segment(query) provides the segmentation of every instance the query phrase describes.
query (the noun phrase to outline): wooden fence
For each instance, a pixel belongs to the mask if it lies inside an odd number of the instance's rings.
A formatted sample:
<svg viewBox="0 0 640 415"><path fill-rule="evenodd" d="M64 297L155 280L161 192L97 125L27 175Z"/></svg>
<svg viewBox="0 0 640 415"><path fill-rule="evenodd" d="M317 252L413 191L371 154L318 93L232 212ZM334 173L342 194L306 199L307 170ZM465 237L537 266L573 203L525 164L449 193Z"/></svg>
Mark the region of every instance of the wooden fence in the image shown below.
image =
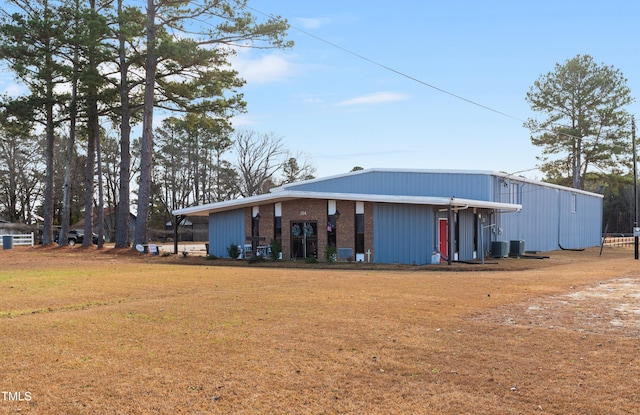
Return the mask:
<svg viewBox="0 0 640 415"><path fill-rule="evenodd" d="M611 247L626 247L634 245L634 237L623 237L607 236L603 238L604 240L604 246Z"/></svg>

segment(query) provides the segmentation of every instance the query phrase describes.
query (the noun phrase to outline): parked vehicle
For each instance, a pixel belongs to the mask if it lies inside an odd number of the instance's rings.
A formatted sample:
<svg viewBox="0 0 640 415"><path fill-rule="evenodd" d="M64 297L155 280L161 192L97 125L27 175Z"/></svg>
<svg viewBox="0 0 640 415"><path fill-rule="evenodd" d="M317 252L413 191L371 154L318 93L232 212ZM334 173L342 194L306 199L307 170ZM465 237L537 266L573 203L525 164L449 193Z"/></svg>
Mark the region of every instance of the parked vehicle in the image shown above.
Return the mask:
<svg viewBox="0 0 640 415"><path fill-rule="evenodd" d="M85 234L83 229L75 229L69 231L67 235L68 245L73 246L77 243L81 244L83 242ZM92 232L92 240L93 244L98 244L98 235ZM55 242L58 243L59 236L56 235Z"/></svg>

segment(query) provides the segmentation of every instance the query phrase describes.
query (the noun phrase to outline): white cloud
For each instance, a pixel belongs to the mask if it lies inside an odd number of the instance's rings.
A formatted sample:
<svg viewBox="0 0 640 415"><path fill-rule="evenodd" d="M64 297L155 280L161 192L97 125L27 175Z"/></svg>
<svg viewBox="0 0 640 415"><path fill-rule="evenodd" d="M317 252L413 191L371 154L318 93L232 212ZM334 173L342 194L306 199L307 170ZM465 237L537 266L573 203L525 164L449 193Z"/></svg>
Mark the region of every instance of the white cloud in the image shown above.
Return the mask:
<svg viewBox="0 0 640 415"><path fill-rule="evenodd" d="M402 101L408 99L408 96L404 94L389 92L379 92L358 97L342 101L337 103L337 105L342 106L369 105L376 104L380 104L389 102L393 102Z"/></svg>
<svg viewBox="0 0 640 415"><path fill-rule="evenodd" d="M233 68L239 72L240 77L246 80L248 84L280 82L295 72L294 65L285 58L282 54L276 53L261 56L260 58L252 58L249 52L240 50L237 54L230 59Z"/></svg>
<svg viewBox="0 0 640 415"><path fill-rule="evenodd" d="M305 29L317 29L320 27L329 23L329 19L327 18L295 18L296 21Z"/></svg>
<svg viewBox="0 0 640 415"><path fill-rule="evenodd" d="M252 126L261 124L261 120L251 115L246 114L235 115L237 116L232 117L231 122L234 128Z"/></svg>
<svg viewBox="0 0 640 415"><path fill-rule="evenodd" d="M12 83L7 85L4 89L3 94L5 94L11 97L17 97L28 93L28 89L24 86L16 83Z"/></svg>
<svg viewBox="0 0 640 415"><path fill-rule="evenodd" d="M302 99L304 103L311 104L321 104L324 102L321 98L315 97L307 97Z"/></svg>

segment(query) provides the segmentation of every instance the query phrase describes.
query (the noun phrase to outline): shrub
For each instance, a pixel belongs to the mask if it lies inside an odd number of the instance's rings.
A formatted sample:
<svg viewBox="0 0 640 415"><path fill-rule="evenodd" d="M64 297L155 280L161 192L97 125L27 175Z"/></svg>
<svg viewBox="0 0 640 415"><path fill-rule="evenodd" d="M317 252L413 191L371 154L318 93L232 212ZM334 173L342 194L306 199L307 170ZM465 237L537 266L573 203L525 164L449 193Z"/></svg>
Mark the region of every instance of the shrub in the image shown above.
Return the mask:
<svg viewBox="0 0 640 415"><path fill-rule="evenodd" d="M332 263L336 261L337 259L337 248L334 246L327 245L324 250L324 255L327 262Z"/></svg>
<svg viewBox="0 0 640 415"><path fill-rule="evenodd" d="M248 261L248 263L252 264L259 263L266 261L265 257L260 255L255 255L257 256L251 257Z"/></svg>
<svg viewBox="0 0 640 415"><path fill-rule="evenodd" d="M279 258L279 254L281 251L281 244L280 242L275 240L271 240L269 245L270 249L270 255L272 260L273 258L273 261L277 261Z"/></svg>
<svg viewBox="0 0 640 415"><path fill-rule="evenodd" d="M227 248L227 252L230 258L234 259L238 259L241 253L240 249L236 243L231 243Z"/></svg>

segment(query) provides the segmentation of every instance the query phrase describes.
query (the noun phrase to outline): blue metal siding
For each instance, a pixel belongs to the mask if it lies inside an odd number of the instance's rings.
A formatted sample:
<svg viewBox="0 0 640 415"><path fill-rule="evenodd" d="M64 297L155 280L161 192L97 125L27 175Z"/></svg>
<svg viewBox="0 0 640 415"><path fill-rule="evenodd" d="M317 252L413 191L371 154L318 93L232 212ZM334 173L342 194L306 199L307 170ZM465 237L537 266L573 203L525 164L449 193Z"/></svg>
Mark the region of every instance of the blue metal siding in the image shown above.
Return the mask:
<svg viewBox="0 0 640 415"><path fill-rule="evenodd" d="M532 183L517 177L495 175L479 172L380 171L374 170L286 186L292 190L339 193L400 195L415 196L454 197L497 202L522 204L521 212L505 212L475 209L482 214L482 244L485 252L489 250L492 241L525 240L525 250L550 251L561 248L584 248L599 245L602 226L602 197L552 185ZM432 254L438 245L438 217L446 217L446 213L433 206L385 203L374 203L374 261L381 263L429 264ZM209 215L210 254L227 257L226 249L231 243L242 244L245 238L243 208ZM458 211L458 260L473 259L475 226L473 208ZM514 197L513 184L518 185L518 192Z"/></svg>
<svg viewBox="0 0 640 415"><path fill-rule="evenodd" d="M293 190L306 191L375 194L418 196L449 197L455 197L491 201L491 176L487 174L465 173L411 172L371 171L363 173L291 185L286 188Z"/></svg>
<svg viewBox="0 0 640 415"><path fill-rule="evenodd" d="M548 251L557 249L558 219L558 195L560 190L526 183L522 189L522 210L518 212L510 212L494 213L492 222L497 225L492 231L492 241L525 240L525 250L542 251Z"/></svg>
<svg viewBox="0 0 640 415"><path fill-rule="evenodd" d="M453 259L465 261L474 259L474 237L476 234L475 214L473 213L473 209L466 209L458 211L457 216L458 237L457 246L458 247L457 256L452 258ZM438 247L438 219L442 218L446 219L448 215L447 211L437 210L435 222L435 229L433 238L435 246ZM455 251L456 242L455 240L451 243ZM488 245L486 241L484 241L484 245ZM476 242L480 243L480 239ZM455 232L454 233L454 237L456 237Z"/></svg>
<svg viewBox="0 0 640 415"><path fill-rule="evenodd" d="M560 212L559 235L559 244L564 248L581 248L599 246L601 242L602 216L602 207L603 199L592 197L579 193L563 192ZM573 209L572 197L575 197L575 212Z"/></svg>
<svg viewBox="0 0 640 415"><path fill-rule="evenodd" d="M475 227L475 216L472 210L463 210L458 212L458 225L459 233L458 250L459 248L458 257L459 260L470 260L474 258L474 236L476 232Z"/></svg>
<svg viewBox="0 0 640 415"><path fill-rule="evenodd" d="M207 253L220 257L228 257L227 247L232 244L240 245L244 244L245 237L244 232L244 209L239 209L235 210L210 214L209 219L209 252Z"/></svg>
<svg viewBox="0 0 640 415"><path fill-rule="evenodd" d="M517 240L525 240L525 250L542 251L551 251L561 248L585 248L599 245L600 241L602 206L602 198L594 195L590 195L557 188L552 188L525 182L522 189L522 211L513 213L495 213L493 219L496 226L492 236L492 240L504 241ZM576 198L576 211L572 212L572 197Z"/></svg>
<svg viewBox="0 0 640 415"><path fill-rule="evenodd" d="M375 262L382 263L388 263L423 264L430 263L432 254L434 250L435 218L432 206L391 204L379 203L374 205L374 254Z"/></svg>

